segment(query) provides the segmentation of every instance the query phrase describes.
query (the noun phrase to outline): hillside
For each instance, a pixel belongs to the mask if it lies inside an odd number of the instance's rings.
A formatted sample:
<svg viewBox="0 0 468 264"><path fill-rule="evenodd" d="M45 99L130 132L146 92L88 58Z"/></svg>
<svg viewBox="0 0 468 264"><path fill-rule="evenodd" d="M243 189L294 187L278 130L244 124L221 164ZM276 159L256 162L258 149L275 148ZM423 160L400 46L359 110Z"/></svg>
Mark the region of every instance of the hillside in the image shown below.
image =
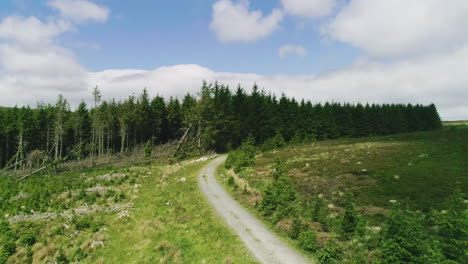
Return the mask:
<svg viewBox="0 0 468 264"><path fill-rule="evenodd" d="M185 162L172 165L149 165L131 166L118 169L112 168L90 169L74 171L59 174L37 175L20 182L3 176L0 181L0 212L2 216L0 238L0 263L69 263L152 263L156 261L160 263L256 263L236 236L217 219L198 189L195 178L205 162Z"/></svg>
<svg viewBox="0 0 468 264"><path fill-rule="evenodd" d="M436 227L439 213L450 212L454 201L448 198L458 189L466 194L468 186L468 126L453 126L437 131L400 134L390 136L332 140L306 144L291 145L281 148L257 153L250 165L243 168L238 165L239 153L227 165L235 170L220 170L220 177L236 198L271 225L272 228L291 240L291 243L303 248L297 233L310 229L317 233L317 244L321 249L311 255L323 255L327 248L327 240L339 244L336 258L345 263L374 263L382 256L387 256L382 242L388 234L389 222L395 215L402 214L401 219L415 219L420 227L417 232L425 239L445 239ZM468 232L468 222L466 204L458 208L462 214L455 217L464 227L461 232ZM355 219L353 235L349 236L343 231L343 223L350 219ZM462 236L458 238L467 243L467 238ZM401 226L396 230L406 230ZM410 245L412 239L406 238ZM346 241L354 239L355 243ZM420 241L412 243L424 244Z"/></svg>

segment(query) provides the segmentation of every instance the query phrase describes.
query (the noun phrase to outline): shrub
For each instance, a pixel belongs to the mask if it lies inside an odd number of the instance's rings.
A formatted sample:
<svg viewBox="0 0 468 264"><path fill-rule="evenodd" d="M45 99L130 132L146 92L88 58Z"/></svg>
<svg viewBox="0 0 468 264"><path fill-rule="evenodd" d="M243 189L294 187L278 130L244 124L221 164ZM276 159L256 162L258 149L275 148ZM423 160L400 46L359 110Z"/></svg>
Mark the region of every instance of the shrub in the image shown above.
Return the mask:
<svg viewBox="0 0 468 264"><path fill-rule="evenodd" d="M320 263L324 264L333 263L337 263L338 261L341 257L343 253L343 249L334 239L330 239L322 249L318 251L317 257Z"/></svg>
<svg viewBox="0 0 468 264"><path fill-rule="evenodd" d="M230 185L234 185L235 184L235 180L234 180L233 176L230 176L228 179L228 184Z"/></svg>
<svg viewBox="0 0 468 264"><path fill-rule="evenodd" d="M278 180L278 178L282 176L286 176L287 174L288 169L287 166L283 160L282 160L278 157L277 156L274 160L273 170L272 175L274 180Z"/></svg>
<svg viewBox="0 0 468 264"><path fill-rule="evenodd" d="M284 139L281 133L277 132L273 139L273 140L275 147L276 148L280 148L285 146L285 144L286 144Z"/></svg>
<svg viewBox="0 0 468 264"><path fill-rule="evenodd" d="M108 189L104 195L104 196L106 199L114 196L116 193L113 189Z"/></svg>
<svg viewBox="0 0 468 264"><path fill-rule="evenodd" d="M80 248L78 247L72 255L71 259L77 261L79 261L86 258L88 255L87 253Z"/></svg>
<svg viewBox="0 0 468 264"><path fill-rule="evenodd" d="M348 240L355 236L361 220L360 220L359 216L355 210L354 206L351 202L347 202L345 206L345 212L343 218L341 222L341 234L343 238Z"/></svg>
<svg viewBox="0 0 468 264"><path fill-rule="evenodd" d="M386 222L386 227L381 242L381 251L382 263L419 263L423 264L434 263L440 263L442 260L440 250L435 242L427 240L427 235L423 229L423 216L415 214L411 212L405 212L397 210L394 210L388 218Z"/></svg>
<svg viewBox="0 0 468 264"><path fill-rule="evenodd" d="M57 259L56 257L56 262L59 263L69 263L69 261L64 253L63 249L59 249Z"/></svg>
<svg viewBox="0 0 468 264"><path fill-rule="evenodd" d="M115 195L114 202L119 202L124 200L125 198L126 200L126 197L124 193L119 193L116 197Z"/></svg>
<svg viewBox="0 0 468 264"><path fill-rule="evenodd" d="M448 259L460 262L461 263L468 263L468 206L464 199L465 195L460 189L456 189L452 196L449 198L448 205L448 209L445 213L433 212L435 224L439 226L439 234L441 237L441 248L443 253Z"/></svg>
<svg viewBox="0 0 468 264"><path fill-rule="evenodd" d="M89 217L76 217L76 216L72 218L72 222L75 226L77 230L84 230L90 228L92 224L92 219Z"/></svg>
<svg viewBox="0 0 468 264"><path fill-rule="evenodd" d="M7 239L2 242L3 246L4 255L5 253L8 256L10 256L16 252L16 244L14 240L12 239Z"/></svg>
<svg viewBox="0 0 468 264"><path fill-rule="evenodd" d="M247 167L251 166L255 164L255 158L256 150L251 139L250 141L250 139L245 142L242 145L238 150L231 152L226 160L225 165L227 169L233 168L236 173L240 172L243 169Z"/></svg>
<svg viewBox="0 0 468 264"><path fill-rule="evenodd" d="M275 180L267 186L263 194L262 202L260 208L266 216L271 216L279 208L288 208L296 199L297 195L295 190L287 176L282 176Z"/></svg>
<svg viewBox="0 0 468 264"><path fill-rule="evenodd" d="M316 238L317 240L317 235L315 231L309 230L304 232L303 232L299 235L298 239L300 247L305 250L311 252L315 252L317 249L318 248Z"/></svg>
<svg viewBox="0 0 468 264"><path fill-rule="evenodd" d="M27 232L22 235L19 240L20 244L27 246L31 246L35 244L37 240L36 238L36 234L31 232Z"/></svg>
<svg viewBox="0 0 468 264"><path fill-rule="evenodd" d="M153 140L151 139L149 140L148 140L144 147L145 160L146 159L150 159L152 154L152 150Z"/></svg>
<svg viewBox="0 0 468 264"><path fill-rule="evenodd" d="M5 249L1 248L0 249L0 264L4 264L7 263L8 259L10 255Z"/></svg>
<svg viewBox="0 0 468 264"><path fill-rule="evenodd" d="M297 239L301 233L306 231L307 229L307 225L303 220L298 217L295 217L294 216L291 230L288 235L293 239Z"/></svg>

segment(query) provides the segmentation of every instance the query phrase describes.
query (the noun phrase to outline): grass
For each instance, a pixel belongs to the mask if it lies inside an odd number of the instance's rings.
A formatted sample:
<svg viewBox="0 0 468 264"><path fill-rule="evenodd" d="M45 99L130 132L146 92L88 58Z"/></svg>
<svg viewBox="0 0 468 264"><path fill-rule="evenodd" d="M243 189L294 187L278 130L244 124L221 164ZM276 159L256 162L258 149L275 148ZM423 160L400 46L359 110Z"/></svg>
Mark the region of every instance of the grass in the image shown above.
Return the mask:
<svg viewBox="0 0 468 264"><path fill-rule="evenodd" d="M199 170L207 163L199 163L195 165L190 165L186 168L178 168L175 164L168 169L177 171L173 174L167 175L163 172L161 177L148 177L143 182L140 196L135 202L135 207L139 209L126 221L113 221L109 228L109 243L103 250L98 252L91 258L91 262L102 260L109 263L151 263L158 260L162 263L256 263L249 254L235 235L223 225L207 205L207 202L199 190L196 180ZM182 177L187 180L182 182Z"/></svg>
<svg viewBox="0 0 468 264"><path fill-rule="evenodd" d="M254 188L250 187L249 182L241 178L231 170L228 170L221 165L217 168L216 173L217 180L223 185L228 193L236 200L241 204L243 208L253 215L258 219L262 220L263 224L270 230L278 235L281 240L292 248L296 248L304 257L309 259L312 263L316 263L316 258L304 250L300 248L297 240L292 239L284 232L279 229L273 224L267 220L259 210L256 210L256 206L259 201L260 203L260 192ZM235 177L234 181L234 185L229 183L229 177Z"/></svg>
<svg viewBox="0 0 468 264"><path fill-rule="evenodd" d="M374 263L380 254L381 230L385 230L386 226L385 222L392 208L401 208L424 213L427 220L423 228L431 238L439 238L432 228L431 217L434 211L446 210L448 198L457 187L467 194L468 186L468 126L449 126L437 131L411 133L379 137L353 138L325 141L308 144L291 145L278 149L261 153L256 156L254 165L235 174L233 170L219 169L219 178L236 199L288 242L299 249L298 241L289 238L293 216L287 216L279 222L274 222L271 217L265 217L258 207L261 202L263 189L272 181L273 165L278 158L284 162L288 169L287 175L291 180L298 194L299 198L294 206L300 209L294 217L299 217L308 227L318 233L317 243L320 249L317 254L309 253L311 257L323 254L326 243L333 237L344 251L338 263ZM341 224L347 200L353 201L363 225L362 234L352 241L347 241L341 237ZM323 200L321 212L315 215L314 206Z"/></svg>
<svg viewBox="0 0 468 264"><path fill-rule="evenodd" d="M358 205L363 206L369 206L390 207L389 200L396 200L404 206L417 210L444 209L443 200L449 196L455 188L459 187L466 192L468 185L468 127L450 127L437 131L412 133L381 137L327 141L304 145L295 145L286 147L282 149L265 153L256 159L256 165L248 172L249 182L252 186L261 187L270 180L271 166L275 157L285 160L289 170L289 174L298 190L303 197L308 198L321 194L331 200L337 200L342 193L352 193Z"/></svg>
<svg viewBox="0 0 468 264"><path fill-rule="evenodd" d="M0 205L3 220L10 221L9 227L10 231L0 234L0 242L11 241L16 245L16 250L9 258L8 263L40 263L73 261L81 263L256 263L240 241L215 215L198 189L196 178L200 170L206 163L184 163L173 165L142 165L137 167L89 169L49 175L31 177L22 182L12 181L2 178L2 197ZM119 173L126 177L101 180L95 176ZM112 189L101 194L87 191L95 190L96 186ZM76 213L64 214L82 208L92 211L82 214ZM31 216L44 216L42 220ZM93 212L92 208L101 208ZM118 207L123 205L132 207Z"/></svg>

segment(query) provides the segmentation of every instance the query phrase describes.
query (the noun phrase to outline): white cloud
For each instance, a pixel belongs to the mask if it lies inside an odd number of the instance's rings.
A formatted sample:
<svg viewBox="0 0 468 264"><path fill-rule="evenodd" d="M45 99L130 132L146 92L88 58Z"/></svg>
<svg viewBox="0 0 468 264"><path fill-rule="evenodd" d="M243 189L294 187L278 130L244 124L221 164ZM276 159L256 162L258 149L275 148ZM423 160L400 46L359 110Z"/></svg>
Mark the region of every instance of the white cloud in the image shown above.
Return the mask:
<svg viewBox="0 0 468 264"><path fill-rule="evenodd" d="M61 21L50 21L45 23L34 17L24 17L14 16L4 18L0 23L0 89L2 96L2 105L9 105L26 102L33 103L40 99L54 101L58 93L74 94L86 91L86 82L87 71L76 62L71 52L55 44L57 37L62 33L73 29L70 25Z"/></svg>
<svg viewBox="0 0 468 264"><path fill-rule="evenodd" d="M249 0L243 0L235 3L230 0L220 0L213 5L213 19L209 28L216 33L218 39L223 42L251 42L268 36L278 28L283 18L282 12L275 8L270 15L264 16L261 11L249 11Z"/></svg>
<svg viewBox="0 0 468 264"><path fill-rule="evenodd" d="M51 7L56 9L60 12L61 16L74 22L79 23L88 21L103 22L107 21L110 11L108 8L98 5L87 0L50 0L48 3Z"/></svg>
<svg viewBox="0 0 468 264"><path fill-rule="evenodd" d="M364 62L338 71L315 75L307 75L299 76L244 74L225 72L219 72L197 65L178 65L158 68L154 70L111 70L89 74L88 87L99 85L106 97L122 99L132 93L138 94L146 86L152 95L158 94L181 97L188 92L195 94L199 91L202 79L211 82L218 81L229 85L234 88L240 83L245 87L250 89L254 83L267 90L279 95L283 92L298 99L305 98L316 102L335 101L339 102L402 103L435 103L444 119L468 119L468 106L465 101L468 96L468 76L465 69L468 68L468 46L444 55L439 55L426 58L409 59L389 64L383 64L372 62Z"/></svg>
<svg viewBox="0 0 468 264"><path fill-rule="evenodd" d="M52 40L61 33L69 30L72 28L69 24L62 22L56 22L44 23L35 17L29 17L11 16L5 18L0 25L0 40L14 42L20 45L31 47L49 45Z"/></svg>
<svg viewBox="0 0 468 264"><path fill-rule="evenodd" d="M152 95L159 94L166 96L182 96L188 92L195 94L199 89L203 79L212 82L217 81L228 84L233 87L240 83L249 89L255 82L260 86L279 95L283 92L290 96L309 99L314 102L337 101L342 102L411 103L436 103L444 119L467 119L468 77L466 70L468 66L468 44L437 54L428 54L422 57L413 57L386 64L371 61L362 61L342 70L315 75L297 76L246 74L219 72L197 65L178 65L158 68L153 70L108 70L100 72L89 72L76 61L70 51L58 45L55 40L60 34L72 29L68 24L52 20L46 23L33 17L8 17L0 21L0 95L0 105L8 106L27 104L33 105L39 100L51 103L55 102L58 93L64 94L75 106L83 99L91 102L91 88L98 84L106 98L123 99L132 93L139 93L146 86Z"/></svg>
<svg viewBox="0 0 468 264"><path fill-rule="evenodd" d="M330 14L333 10L336 4L336 0L281 0L284 10L289 14L297 16L312 18L317 18L326 16Z"/></svg>
<svg viewBox="0 0 468 264"><path fill-rule="evenodd" d="M459 48L468 43L468 35L466 29L468 22L468 1L464 0L371 0L351 0L326 27L322 30L333 39L349 43L356 47L364 50L374 56L389 57L400 57L418 55L437 52L444 52Z"/></svg>
<svg viewBox="0 0 468 264"><path fill-rule="evenodd" d="M202 80L210 82L218 81L229 85L234 88L240 83L248 89L256 82L260 87L279 95L283 92L298 99L305 98L316 102L335 101L339 102L404 103L436 103L444 119L467 119L468 108L466 104L468 80L465 70L468 66L468 46L452 53L421 59L412 59L390 64L366 62L341 70L324 74L299 76L244 74L225 72L219 72L197 65L178 65L158 68L153 70L108 70L100 72L90 72L69 81L58 78L45 78L49 83L28 82L27 92L16 84L0 73L0 91L3 95L0 99L0 105L33 104L39 99L54 102L58 92L62 93L75 105L83 99L91 101L91 87L98 85L106 98L124 99L132 93L139 94L145 86L152 95L176 96L180 98L188 92L195 94L199 91ZM18 91L23 91L24 95L17 97ZM76 87L68 90L61 89L61 87Z"/></svg>
<svg viewBox="0 0 468 264"><path fill-rule="evenodd" d="M299 45L285 45L281 47L280 47L278 51L278 56L282 59L286 58L289 55L293 54L299 56L306 56L307 54L307 50L303 47Z"/></svg>

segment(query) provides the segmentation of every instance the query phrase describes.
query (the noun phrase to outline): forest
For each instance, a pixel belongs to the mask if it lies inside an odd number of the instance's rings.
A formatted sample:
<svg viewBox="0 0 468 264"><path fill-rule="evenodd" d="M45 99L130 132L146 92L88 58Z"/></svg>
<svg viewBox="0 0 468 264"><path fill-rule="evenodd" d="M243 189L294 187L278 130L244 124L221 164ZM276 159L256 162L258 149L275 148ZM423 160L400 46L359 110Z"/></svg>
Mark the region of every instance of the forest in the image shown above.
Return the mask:
<svg viewBox="0 0 468 264"><path fill-rule="evenodd" d="M178 141L175 156L181 158L202 154L208 151L225 152L239 147L246 138L251 137L256 145L263 145L276 136L280 136L286 142L307 142L344 137L359 137L390 134L437 129L441 127L441 121L435 105L389 104L359 104L328 102L314 104L310 101L298 100L283 95L279 97L260 89L255 84L250 93L239 86L232 91L228 86L216 83L210 84L204 82L198 95L187 94L182 100L172 97L168 99L158 95L152 99L145 88L139 96L132 95L123 101L104 100L98 87L93 89L93 104L89 105L82 101L74 111L63 96L59 95L56 104L40 104L33 108L29 106L5 108L0 108L0 167L7 169L21 169L43 166L54 163L125 152L139 146L148 145L152 146L168 142Z"/></svg>

